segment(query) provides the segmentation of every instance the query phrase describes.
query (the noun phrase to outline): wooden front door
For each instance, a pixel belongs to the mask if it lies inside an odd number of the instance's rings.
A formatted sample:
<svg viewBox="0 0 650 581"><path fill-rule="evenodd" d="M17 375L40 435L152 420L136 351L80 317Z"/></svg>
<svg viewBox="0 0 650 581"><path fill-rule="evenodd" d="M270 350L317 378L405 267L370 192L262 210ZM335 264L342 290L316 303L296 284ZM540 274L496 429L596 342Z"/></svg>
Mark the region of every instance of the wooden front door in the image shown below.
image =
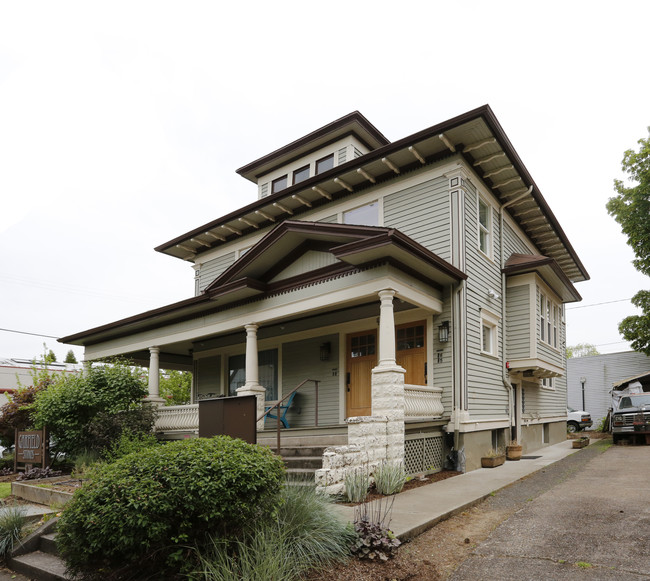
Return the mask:
<svg viewBox="0 0 650 581"><path fill-rule="evenodd" d="M423 386L427 384L426 353L426 324L424 320L412 323L396 326L396 360L397 364L406 370L404 381L407 384Z"/></svg>
<svg viewBox="0 0 650 581"><path fill-rule="evenodd" d="M347 336L346 376L346 417L363 416L371 415L371 388L372 370L377 364L377 334L376 330L363 331L365 332L351 334Z"/></svg>

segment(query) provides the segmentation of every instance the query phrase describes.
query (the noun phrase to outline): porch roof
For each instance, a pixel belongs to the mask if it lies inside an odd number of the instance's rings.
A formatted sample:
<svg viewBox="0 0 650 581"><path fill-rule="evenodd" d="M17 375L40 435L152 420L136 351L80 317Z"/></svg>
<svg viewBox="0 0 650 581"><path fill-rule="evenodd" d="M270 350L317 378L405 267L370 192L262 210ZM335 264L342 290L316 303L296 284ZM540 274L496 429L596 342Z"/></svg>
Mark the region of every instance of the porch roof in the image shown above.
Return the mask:
<svg viewBox="0 0 650 581"><path fill-rule="evenodd" d="M346 276L358 274L384 263L411 278L435 289L466 279L467 275L395 229L387 228L287 221L279 225L231 266L199 295L179 302L59 339L63 343L89 346L134 334L138 334L240 307L252 299L263 299L323 283ZM327 266L277 280L277 275L287 266L312 249L332 254L334 262Z"/></svg>
<svg viewBox="0 0 650 581"><path fill-rule="evenodd" d="M373 150L357 158L248 205L158 246L154 250L192 262L201 253L245 235L345 197L351 196L394 178L399 175L455 155L464 158L501 203L513 202L507 210L543 254L553 258L571 281L587 280L589 276L553 213L489 106L485 105L397 141L383 144L380 135L373 134ZM240 173L249 179L269 163L276 161L296 144L302 147L310 141L307 136L241 169Z"/></svg>
<svg viewBox="0 0 650 581"><path fill-rule="evenodd" d="M513 253L507 261L502 271L508 276L524 274L531 272L536 272L552 290L561 298L564 303L575 302L581 301L582 297L554 259L546 256L532 255Z"/></svg>

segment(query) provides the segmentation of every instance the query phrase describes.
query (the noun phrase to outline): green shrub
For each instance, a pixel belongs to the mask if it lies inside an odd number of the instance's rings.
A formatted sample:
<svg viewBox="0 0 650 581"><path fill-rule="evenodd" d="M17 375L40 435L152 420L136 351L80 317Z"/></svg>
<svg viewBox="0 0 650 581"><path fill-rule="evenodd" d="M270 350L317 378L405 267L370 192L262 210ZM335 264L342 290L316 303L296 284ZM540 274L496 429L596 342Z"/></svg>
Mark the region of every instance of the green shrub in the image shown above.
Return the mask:
<svg viewBox="0 0 650 581"><path fill-rule="evenodd" d="M154 433L134 432L125 431L120 435L119 439L115 440L103 453L103 458L110 462L115 461L129 454L136 452L141 452L146 449L161 445Z"/></svg>
<svg viewBox="0 0 650 581"><path fill-rule="evenodd" d="M16 541L20 539L22 531L27 521L25 508L20 506L3 507L0 511L0 557L3 557L11 551Z"/></svg>
<svg viewBox="0 0 650 581"><path fill-rule="evenodd" d="M406 474L403 463L399 462L383 462L375 469L374 476L376 489L380 494L387 495L396 494L402 490L406 481Z"/></svg>
<svg viewBox="0 0 650 581"><path fill-rule="evenodd" d="M244 537L229 546L223 541L213 540L201 555L201 570L198 575L206 581L237 581L244 579L259 581L292 581L298 579L308 570L322 568L329 564L345 560L350 554L349 546L357 538L352 528L339 519L331 507L331 498L316 492L315 487L300 483L296 485L286 485L282 492L283 502L280 507L275 521L248 529Z"/></svg>
<svg viewBox="0 0 650 581"><path fill-rule="evenodd" d="M197 563L189 557L197 554L189 547L202 547L210 537L234 539L248 523L264 523L274 515L281 501L279 492L284 478L284 466L282 460L267 449L223 436L210 439L193 439L174 442L129 454L110 464L101 464L93 471L91 481L77 492L66 508L59 523L58 546L69 568L75 574L91 575L92 571L124 569L133 578L142 579L155 572L160 577L164 574L194 569ZM118 578L127 578L126 574L119 573Z"/></svg>

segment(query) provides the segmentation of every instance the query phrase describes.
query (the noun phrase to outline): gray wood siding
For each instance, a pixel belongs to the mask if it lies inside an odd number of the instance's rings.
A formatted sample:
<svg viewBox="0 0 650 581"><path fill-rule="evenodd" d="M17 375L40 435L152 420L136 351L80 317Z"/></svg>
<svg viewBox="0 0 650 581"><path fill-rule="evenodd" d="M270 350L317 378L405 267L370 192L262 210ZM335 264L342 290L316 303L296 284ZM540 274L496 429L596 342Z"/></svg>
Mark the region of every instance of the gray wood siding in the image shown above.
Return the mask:
<svg viewBox="0 0 650 581"><path fill-rule="evenodd" d="M384 197L384 225L388 227L394 227L415 240L445 260L449 261L451 257L450 246L450 212L448 186L448 179L442 176L421 183Z"/></svg>
<svg viewBox="0 0 650 581"><path fill-rule="evenodd" d="M306 379L319 380L319 398L318 407L319 425L333 425L339 423L339 395L338 358L339 348L338 335L328 335L299 341L284 343L282 350L282 389L283 397ZM293 409L288 410L287 419L291 427L309 427L314 425L315 401L314 384L311 382L300 389L294 401L296 407L300 409L300 414ZM331 355L329 361L320 361L320 345L328 341L331 345ZM336 375L332 374L336 369Z"/></svg>
<svg viewBox="0 0 650 581"><path fill-rule="evenodd" d="M529 285L520 285L522 286L511 287L507 289L506 303L507 315L506 319L507 329L506 341L507 349L507 359L522 359L531 357L530 348L530 335L532 331L530 321L531 308L530 301L530 289Z"/></svg>
<svg viewBox="0 0 650 581"><path fill-rule="evenodd" d="M433 372L433 386L439 388L443 388L442 398L442 402L444 409L444 417L449 417L453 409L453 396L452 361L453 337L446 343L440 343L438 339L438 327L443 321L452 321L451 310L451 296L448 288L444 295L442 313L433 319L433 333L434 337L433 354L433 361L429 364ZM442 357L442 362L438 363L438 355Z"/></svg>
<svg viewBox="0 0 650 581"><path fill-rule="evenodd" d="M221 359L218 355L211 357L207 357L196 360L195 371L196 376L195 378L196 394L206 394L211 393L216 396L222 394L221 385Z"/></svg>
<svg viewBox="0 0 650 581"><path fill-rule="evenodd" d="M527 245L523 242L508 223L504 221L504 259L507 260L513 253L526 254L531 254L531 252Z"/></svg>
<svg viewBox="0 0 650 581"><path fill-rule="evenodd" d="M338 150L338 160L337 165L342 165L346 162L347 152L347 148L342 148Z"/></svg>
<svg viewBox="0 0 650 581"><path fill-rule="evenodd" d="M497 357L481 354L481 310L484 309L501 318L501 299L489 299L488 294L489 288L501 295L501 272L496 261L490 260L480 252L478 241L478 200L476 194L468 193L465 197L466 257L466 271L469 276L467 283L467 327L466 331L467 347L467 374L469 411L472 417L483 418L505 417L508 406L508 394L502 380L502 341L501 324L498 324ZM499 256L498 241L498 213L492 209L492 256Z"/></svg>
<svg viewBox="0 0 650 581"><path fill-rule="evenodd" d="M576 409L583 409L591 414L595 427L607 414L611 406L611 394L612 384L628 378L645 373L650 373L650 357L638 352L630 351L618 353L567 359L568 405ZM584 407L582 390L581 377L585 377Z"/></svg>
<svg viewBox="0 0 650 581"><path fill-rule="evenodd" d="M318 222L325 223L337 223L338 221L338 216L339 215L335 214L319 220L318 221Z"/></svg>
<svg viewBox="0 0 650 581"><path fill-rule="evenodd" d="M200 267L199 271L197 294L199 294L235 261L235 252L232 252L216 258L205 263Z"/></svg>

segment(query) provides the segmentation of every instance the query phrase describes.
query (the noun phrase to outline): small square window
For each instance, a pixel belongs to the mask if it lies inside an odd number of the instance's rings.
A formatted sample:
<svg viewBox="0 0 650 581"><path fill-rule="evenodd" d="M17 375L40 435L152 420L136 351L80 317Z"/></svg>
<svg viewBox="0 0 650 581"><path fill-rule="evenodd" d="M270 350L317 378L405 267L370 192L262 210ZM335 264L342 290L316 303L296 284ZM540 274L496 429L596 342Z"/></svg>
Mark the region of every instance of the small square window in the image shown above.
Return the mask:
<svg viewBox="0 0 650 581"><path fill-rule="evenodd" d="M310 169L309 164L293 172L293 184L295 185L303 181L307 180L310 176Z"/></svg>
<svg viewBox="0 0 650 581"><path fill-rule="evenodd" d="M497 356L497 332L499 317L486 311L482 311L481 320L481 352L488 355Z"/></svg>
<svg viewBox="0 0 650 581"><path fill-rule="evenodd" d="M316 175L318 175L333 168L334 166L334 153L327 156L316 161Z"/></svg>
<svg viewBox="0 0 650 581"><path fill-rule="evenodd" d="M272 193L274 194L287 188L288 186L288 177L289 176L285 175L279 178L278 178L272 182Z"/></svg>

